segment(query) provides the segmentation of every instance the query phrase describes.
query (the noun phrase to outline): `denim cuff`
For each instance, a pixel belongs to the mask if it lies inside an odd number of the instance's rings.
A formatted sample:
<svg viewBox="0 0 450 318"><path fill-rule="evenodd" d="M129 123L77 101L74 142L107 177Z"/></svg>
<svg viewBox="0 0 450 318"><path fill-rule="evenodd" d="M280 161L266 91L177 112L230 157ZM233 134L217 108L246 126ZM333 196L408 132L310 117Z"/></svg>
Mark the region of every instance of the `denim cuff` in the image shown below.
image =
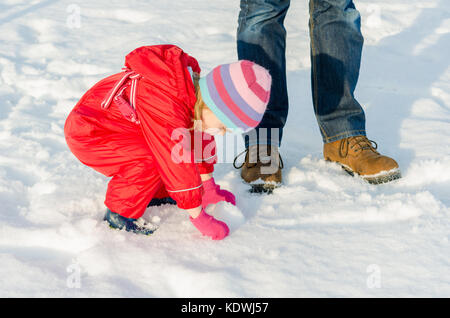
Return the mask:
<svg viewBox="0 0 450 318"><path fill-rule="evenodd" d="M246 149L251 146L259 144L264 145L272 145L280 147L281 143L283 128L259 128L247 133L243 135ZM261 133L261 129L267 129L266 132Z"/></svg>
<svg viewBox="0 0 450 318"><path fill-rule="evenodd" d="M325 143L330 143L339 140L344 139L349 137L358 136L366 136L366 131L364 130L350 130L330 137L326 137L322 135L324 144Z"/></svg>

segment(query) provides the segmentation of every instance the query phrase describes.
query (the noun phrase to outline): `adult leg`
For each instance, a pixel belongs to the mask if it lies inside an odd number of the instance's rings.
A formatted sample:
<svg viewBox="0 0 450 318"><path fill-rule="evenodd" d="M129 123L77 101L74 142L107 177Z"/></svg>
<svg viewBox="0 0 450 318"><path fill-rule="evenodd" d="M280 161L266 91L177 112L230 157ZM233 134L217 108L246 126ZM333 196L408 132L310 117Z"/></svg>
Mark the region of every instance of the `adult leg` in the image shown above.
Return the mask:
<svg viewBox="0 0 450 318"><path fill-rule="evenodd" d="M380 154L377 150L377 145L366 137L365 122L365 115L361 106L355 98L354 93L358 80L363 42L361 31L360 15L352 0L310 0L310 20L312 75L312 90L314 109L324 143L324 159L339 163L351 175L357 174L371 183L378 184L401 178L398 164L394 159Z"/></svg>
<svg viewBox="0 0 450 318"><path fill-rule="evenodd" d="M241 168L241 178L252 186L252 191L261 192L270 192L282 183L282 176L281 171L282 167L278 147L281 143L282 135L288 112L288 100L286 80L286 63L285 59L286 37L286 31L284 27L284 20L290 4L290 0L241 0L237 38L238 59L245 59L253 61L269 70L272 77L271 97L262 120L257 128L244 135L245 140L246 152L244 163L238 167L235 163L235 168Z"/></svg>
<svg viewBox="0 0 450 318"><path fill-rule="evenodd" d="M311 58L312 67L311 71L313 104L315 113L324 142L327 143L348 137L360 135L365 135L365 117L363 109L354 96L354 92L358 80L363 42L361 31L360 14L356 9L352 0L310 0L310 20Z"/></svg>
<svg viewBox="0 0 450 318"><path fill-rule="evenodd" d="M286 31L283 23L290 4L290 0L241 0L240 4L239 23L237 34L237 44L238 58L250 60L268 69L272 77L272 81L271 96L266 111L262 120L255 130L247 135L246 140L246 148L252 145L259 144L273 144L277 146L281 143L282 131L285 124L288 112L288 100L286 80L286 64L285 59L286 37ZM261 141L257 138L261 128L267 128L267 141L261 133ZM275 132L272 137L271 128L274 128Z"/></svg>

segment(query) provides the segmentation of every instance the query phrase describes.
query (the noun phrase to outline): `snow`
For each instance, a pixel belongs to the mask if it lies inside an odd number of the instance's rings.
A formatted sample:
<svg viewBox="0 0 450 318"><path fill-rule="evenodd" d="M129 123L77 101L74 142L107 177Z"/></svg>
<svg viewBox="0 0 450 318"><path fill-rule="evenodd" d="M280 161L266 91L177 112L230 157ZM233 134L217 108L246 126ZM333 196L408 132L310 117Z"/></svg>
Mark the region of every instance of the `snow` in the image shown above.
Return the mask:
<svg viewBox="0 0 450 318"><path fill-rule="evenodd" d="M339 167L322 160L322 142L311 106L308 20L307 1L293 1L286 20L288 35L287 61L289 94L291 106L281 153L284 161L284 186L270 195L250 194L231 164L235 154L231 140L238 140L237 150L242 149L242 140L229 136L217 142L222 164L216 165L216 181L237 195L237 208L222 202L211 213L230 224L231 235L218 243L202 237L190 223L186 214L171 205L148 209L144 218L160 228L149 238L110 229L102 221L107 179L79 163L66 146L63 134L64 121L74 104L89 87L102 78L119 70L127 53L138 46L162 43L175 43L197 58L205 73L216 65L236 60L235 38L240 1L216 0L213 6L206 0L152 1L45 1L2 0L0 10L0 296L76 297L81 296L216 297L397 296L450 297L450 66L447 58L450 47L450 3L446 0L360 0L355 2L362 14L365 45L357 97L366 110L368 137L378 142L380 151L395 158L400 163L403 179L377 186L349 176Z"/></svg>

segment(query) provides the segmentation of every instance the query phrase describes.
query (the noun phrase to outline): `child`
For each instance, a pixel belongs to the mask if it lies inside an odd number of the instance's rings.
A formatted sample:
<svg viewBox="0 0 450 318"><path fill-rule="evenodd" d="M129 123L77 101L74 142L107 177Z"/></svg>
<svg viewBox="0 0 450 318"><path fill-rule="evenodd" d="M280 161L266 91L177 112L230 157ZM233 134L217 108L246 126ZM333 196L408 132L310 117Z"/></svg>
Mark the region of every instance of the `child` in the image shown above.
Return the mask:
<svg viewBox="0 0 450 318"><path fill-rule="evenodd" d="M214 139L210 134L225 133L227 129L247 130L257 126L261 120L270 97L271 77L264 68L249 61L244 61L218 66L205 77L199 79L200 69L197 61L175 45L157 45L138 48L127 55L123 72L105 78L88 90L71 112L65 123L65 135L69 148L81 162L108 177L112 177L108 185L105 204L108 208L105 219L111 227L148 235L153 231L136 222L144 213L151 199L171 197L179 208L188 211L192 224L203 234L217 241L224 238L230 233L226 224L205 213L205 206L223 201L235 204L235 198L232 193L221 189L212 176L213 165L216 161ZM202 147L200 151L189 150L188 156L194 160L179 160L179 145L183 144L183 151L187 148L180 140L185 136L177 133L181 129L189 132L193 143L195 132L201 130ZM193 72L193 79L189 71L189 66Z"/></svg>

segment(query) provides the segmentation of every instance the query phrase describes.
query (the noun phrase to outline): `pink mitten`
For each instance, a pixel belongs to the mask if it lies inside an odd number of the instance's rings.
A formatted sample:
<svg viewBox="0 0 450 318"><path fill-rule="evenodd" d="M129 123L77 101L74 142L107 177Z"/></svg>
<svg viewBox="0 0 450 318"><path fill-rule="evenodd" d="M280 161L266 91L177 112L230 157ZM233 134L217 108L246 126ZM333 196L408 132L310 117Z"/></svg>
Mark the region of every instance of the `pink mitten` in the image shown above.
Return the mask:
<svg viewBox="0 0 450 318"><path fill-rule="evenodd" d="M192 223L202 234L210 237L214 240L221 240L225 238L229 233L229 229L227 225L223 222L216 219L212 216L208 214L202 208L202 210L198 217L194 218L190 217L190 220Z"/></svg>
<svg viewBox="0 0 450 318"><path fill-rule="evenodd" d="M222 190L219 185L215 184L214 177L208 180L203 182L204 193L202 199L202 207L204 208L211 204L215 204L221 201L228 202L236 206L236 200L234 195L230 192L226 190Z"/></svg>

